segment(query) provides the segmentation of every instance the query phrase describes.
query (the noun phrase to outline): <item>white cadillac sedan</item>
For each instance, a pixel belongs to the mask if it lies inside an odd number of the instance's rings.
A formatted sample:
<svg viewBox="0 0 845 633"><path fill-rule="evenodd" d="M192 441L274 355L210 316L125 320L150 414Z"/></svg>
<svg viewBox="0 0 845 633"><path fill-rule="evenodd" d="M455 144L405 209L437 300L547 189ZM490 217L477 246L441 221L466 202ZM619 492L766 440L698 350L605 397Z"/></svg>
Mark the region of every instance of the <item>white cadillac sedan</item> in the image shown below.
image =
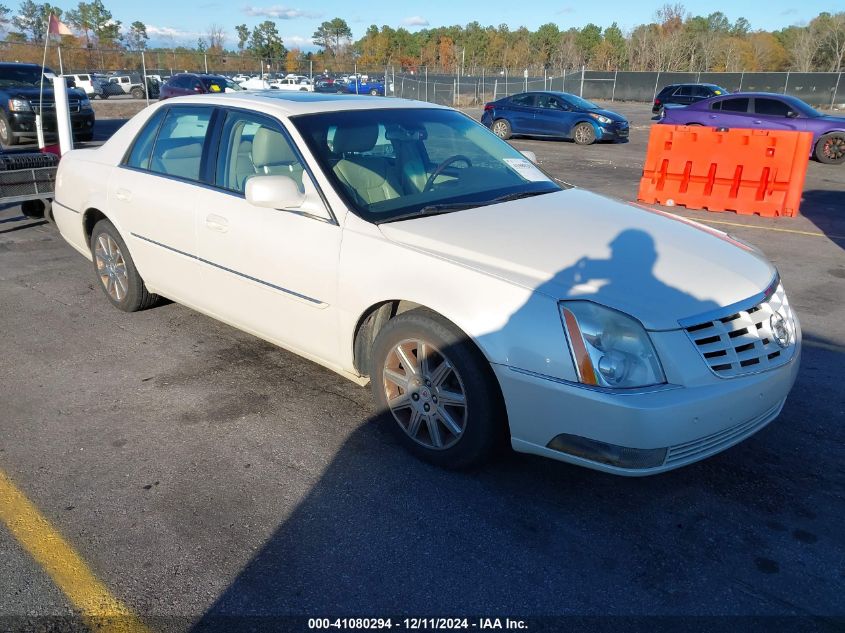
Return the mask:
<svg viewBox="0 0 845 633"><path fill-rule="evenodd" d="M108 301L125 312L149 308L164 296L323 365L362 385L369 383L378 406L403 443L419 457L447 467L465 467L489 457L503 438L515 449L622 475L656 474L713 455L759 431L779 414L798 372L801 334L775 268L755 249L711 228L558 184L519 152L461 112L421 102L276 91L176 98L151 106L133 118L100 148L72 151L61 159L53 215L64 238L89 260Z"/></svg>

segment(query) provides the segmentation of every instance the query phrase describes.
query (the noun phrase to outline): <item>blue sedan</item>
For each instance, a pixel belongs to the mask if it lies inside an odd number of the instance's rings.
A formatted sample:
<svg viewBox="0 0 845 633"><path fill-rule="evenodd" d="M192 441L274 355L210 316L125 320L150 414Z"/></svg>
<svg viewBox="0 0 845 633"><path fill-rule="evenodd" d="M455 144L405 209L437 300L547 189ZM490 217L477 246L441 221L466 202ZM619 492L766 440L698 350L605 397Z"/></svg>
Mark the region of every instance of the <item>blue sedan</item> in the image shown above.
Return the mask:
<svg viewBox="0 0 845 633"><path fill-rule="evenodd" d="M481 122L501 138L508 139L514 134L572 139L578 144L588 145L598 141L622 141L628 138L629 124L625 117L617 113L599 108L599 106L572 94L560 92L526 92L503 98L485 105Z"/></svg>

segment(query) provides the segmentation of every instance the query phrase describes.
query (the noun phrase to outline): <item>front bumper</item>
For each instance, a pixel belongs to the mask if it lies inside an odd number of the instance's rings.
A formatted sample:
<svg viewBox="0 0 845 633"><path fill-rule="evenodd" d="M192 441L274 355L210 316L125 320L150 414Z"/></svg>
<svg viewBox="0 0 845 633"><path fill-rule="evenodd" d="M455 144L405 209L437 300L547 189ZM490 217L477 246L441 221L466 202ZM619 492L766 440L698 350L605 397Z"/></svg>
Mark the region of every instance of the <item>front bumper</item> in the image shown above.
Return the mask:
<svg viewBox="0 0 845 633"><path fill-rule="evenodd" d="M692 387L665 385L636 391L614 392L595 389L502 365L493 365L507 406L513 449L620 475L637 476L661 473L695 462L722 451L755 433L777 417L796 378L800 359L800 347L789 363L770 371L729 379L719 379ZM581 439L581 445L607 445L628 455L649 454L643 466L621 467L606 459L589 458L590 451L574 450L567 452L553 448L573 444L564 439ZM655 454L662 455L656 464L652 459Z"/></svg>
<svg viewBox="0 0 845 633"><path fill-rule="evenodd" d="M629 136L629 128L628 124L613 123L606 125L599 125L598 128L597 140L618 141L628 140Z"/></svg>
<svg viewBox="0 0 845 633"><path fill-rule="evenodd" d="M34 112L11 112L8 118L9 126L12 133L16 138L27 137L33 137L37 135ZM93 133L95 121L95 113L91 110L71 113L71 122L73 135L87 135ZM57 135L57 120L54 114L46 112L44 118L44 128L45 136L53 138Z"/></svg>

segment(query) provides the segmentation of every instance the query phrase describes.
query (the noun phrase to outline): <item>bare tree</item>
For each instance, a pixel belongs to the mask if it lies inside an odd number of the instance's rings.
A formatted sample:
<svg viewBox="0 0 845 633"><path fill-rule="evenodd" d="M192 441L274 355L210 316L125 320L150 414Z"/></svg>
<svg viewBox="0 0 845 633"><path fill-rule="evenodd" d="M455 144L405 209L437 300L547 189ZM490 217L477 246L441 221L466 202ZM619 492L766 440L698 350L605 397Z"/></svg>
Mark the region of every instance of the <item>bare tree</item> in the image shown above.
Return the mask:
<svg viewBox="0 0 845 633"><path fill-rule="evenodd" d="M820 49L820 38L808 27L799 30L795 35L789 48L792 58L792 65L794 70L801 72L810 72L814 66L814 61Z"/></svg>
<svg viewBox="0 0 845 633"><path fill-rule="evenodd" d="M226 37L226 33L224 27L218 24L214 23L207 28L206 39L207 39L209 52L219 53L223 50Z"/></svg>

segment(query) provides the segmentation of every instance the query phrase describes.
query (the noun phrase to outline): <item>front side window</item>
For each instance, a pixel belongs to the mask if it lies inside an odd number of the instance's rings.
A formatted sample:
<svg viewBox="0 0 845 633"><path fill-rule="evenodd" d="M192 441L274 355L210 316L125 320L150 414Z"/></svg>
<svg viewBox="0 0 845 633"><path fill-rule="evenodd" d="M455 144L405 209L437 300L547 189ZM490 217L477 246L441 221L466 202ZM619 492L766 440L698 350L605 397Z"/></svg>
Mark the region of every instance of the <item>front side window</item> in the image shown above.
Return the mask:
<svg viewBox="0 0 845 633"><path fill-rule="evenodd" d="M766 98L755 98L754 105L755 114L764 115L786 117L790 111L790 107L785 103L779 100Z"/></svg>
<svg viewBox="0 0 845 633"><path fill-rule="evenodd" d="M534 95L530 94L524 94L520 95L517 95L511 98L511 104L524 107L532 107L534 102Z"/></svg>
<svg viewBox="0 0 845 633"><path fill-rule="evenodd" d="M150 170L154 172L191 180L199 180L203 148L211 114L211 107L180 107L169 108L159 131L150 160Z"/></svg>
<svg viewBox="0 0 845 633"><path fill-rule="evenodd" d="M224 189L243 194L248 179L256 175L283 175L292 177L302 191L303 165L278 124L265 117L249 113L232 111L228 114L224 124L217 166L216 184Z"/></svg>
<svg viewBox="0 0 845 633"><path fill-rule="evenodd" d="M429 108L390 108L335 112L297 116L291 118L325 173L353 211L366 220L377 223L413 214L422 214L482 206L501 200L553 192L562 189L520 153L481 125L459 112Z"/></svg>
<svg viewBox="0 0 845 633"><path fill-rule="evenodd" d="M544 109L561 110L563 109L558 101L554 96L542 94L537 97L537 107Z"/></svg>

